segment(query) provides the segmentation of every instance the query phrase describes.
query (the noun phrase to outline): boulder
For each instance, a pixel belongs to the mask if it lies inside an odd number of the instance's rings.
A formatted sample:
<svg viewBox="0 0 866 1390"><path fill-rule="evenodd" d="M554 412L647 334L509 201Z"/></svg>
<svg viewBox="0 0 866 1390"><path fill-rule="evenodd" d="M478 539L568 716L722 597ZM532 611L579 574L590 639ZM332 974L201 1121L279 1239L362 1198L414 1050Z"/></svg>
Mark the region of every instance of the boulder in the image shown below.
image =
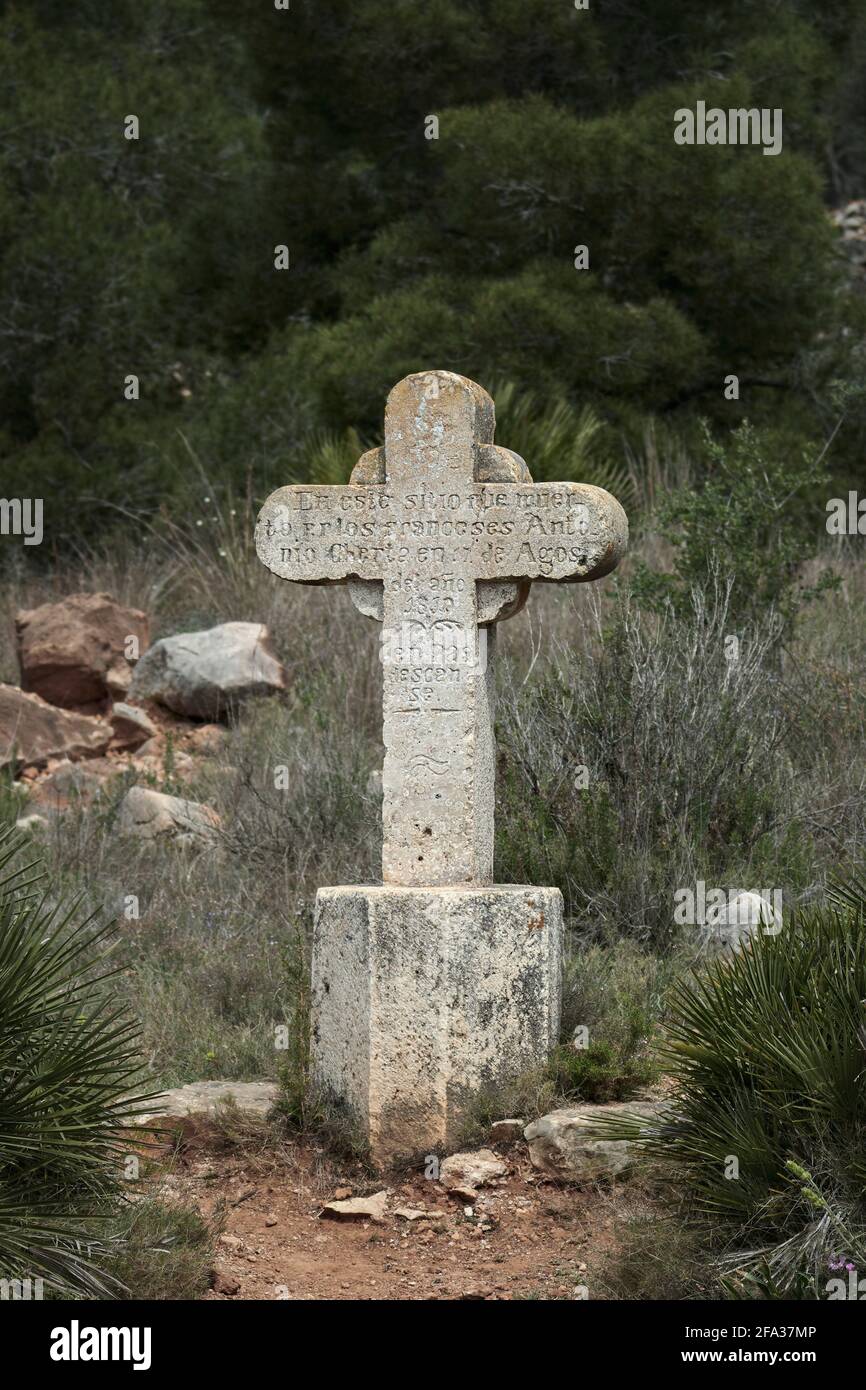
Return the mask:
<svg viewBox="0 0 866 1390"><path fill-rule="evenodd" d="M219 815L211 808L199 803L157 792L148 788L135 786L127 792L120 803L118 818L118 830L121 835L132 836L149 841L169 839L187 845L213 840L220 823Z"/></svg>
<svg viewBox="0 0 866 1390"><path fill-rule="evenodd" d="M60 709L48 703L36 694L26 693L13 686L0 684L0 767L44 766L49 760L66 758L73 760L101 756L108 747L112 734L111 726L101 719Z"/></svg>
<svg viewBox="0 0 866 1390"><path fill-rule="evenodd" d="M216 724L203 724L191 730L186 741L188 747L196 753L208 756L217 756L224 748L227 736L227 730Z"/></svg>
<svg viewBox="0 0 866 1390"><path fill-rule="evenodd" d="M585 1104L553 1111L528 1125L524 1132L533 1166L547 1174L573 1181L591 1181L622 1174L633 1160L633 1149L629 1140L593 1136L591 1132L600 1118L634 1115L648 1120L660 1114L663 1107L661 1102L634 1101L608 1104Z"/></svg>
<svg viewBox="0 0 866 1390"><path fill-rule="evenodd" d="M134 750L139 748L158 733L156 726L144 710L124 702L113 704L109 717L113 732L112 746L121 750Z"/></svg>
<svg viewBox="0 0 866 1390"><path fill-rule="evenodd" d="M473 1192L477 1188L506 1175L508 1166L494 1153L487 1148L474 1151L455 1154L444 1159L440 1166L440 1181L448 1191L459 1195Z"/></svg>
<svg viewBox="0 0 866 1390"><path fill-rule="evenodd" d="M741 949L759 929L770 935L778 935L782 928L782 915L778 908L765 897L758 893L750 891L742 891L712 914L712 920L702 927L702 945L706 948L722 951Z"/></svg>
<svg viewBox="0 0 866 1390"><path fill-rule="evenodd" d="M277 693L286 689L286 673L273 652L268 631L264 625L245 622L230 622L199 632L180 634L160 640L147 651L136 667L130 693L133 699L150 698L177 714L210 722L227 719L242 702L253 696Z"/></svg>
<svg viewBox="0 0 866 1390"><path fill-rule="evenodd" d="M144 651L149 641L148 619L142 611L122 606L106 593L72 595L58 602L44 604L34 609L20 612L15 619L23 690L38 694L48 702L59 707L93 713L103 712L112 698L123 698L130 685L133 664L126 658L130 638L134 638L139 652Z"/></svg>

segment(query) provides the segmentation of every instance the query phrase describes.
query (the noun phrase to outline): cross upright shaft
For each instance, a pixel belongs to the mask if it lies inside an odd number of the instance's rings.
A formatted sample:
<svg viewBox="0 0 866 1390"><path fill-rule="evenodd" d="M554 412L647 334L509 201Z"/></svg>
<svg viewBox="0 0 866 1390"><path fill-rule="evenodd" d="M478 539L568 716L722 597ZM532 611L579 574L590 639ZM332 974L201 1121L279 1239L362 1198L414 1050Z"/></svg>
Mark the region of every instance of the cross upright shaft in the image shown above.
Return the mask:
<svg viewBox="0 0 866 1390"><path fill-rule="evenodd" d="M534 484L521 458L493 444L493 403L480 386L448 372L429 372L407 377L391 391L386 410L384 447L364 455L347 487L299 486L279 489L264 503L255 533L259 556L277 575L304 583L350 582L378 610L376 589L381 585L383 685L383 882L403 886L482 885L492 883L495 755L493 728L492 623L516 611L532 579L574 581L598 578L616 565L624 548L628 525L620 505L604 490L573 483Z"/></svg>

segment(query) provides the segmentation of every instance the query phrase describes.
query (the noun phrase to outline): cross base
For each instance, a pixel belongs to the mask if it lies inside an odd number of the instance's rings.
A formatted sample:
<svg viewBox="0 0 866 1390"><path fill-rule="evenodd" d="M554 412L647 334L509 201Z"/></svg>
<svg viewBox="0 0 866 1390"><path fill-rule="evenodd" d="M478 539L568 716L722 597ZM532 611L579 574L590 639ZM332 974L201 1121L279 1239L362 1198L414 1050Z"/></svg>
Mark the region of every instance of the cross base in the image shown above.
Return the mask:
<svg viewBox="0 0 866 1390"><path fill-rule="evenodd" d="M340 886L318 890L313 950L311 1059L314 1080L341 1104L368 1141L374 1161L381 1164L456 1144L468 1101L480 1090L503 1083L544 1060L558 1037L561 1002L562 899L559 889L512 885L476 887Z"/></svg>

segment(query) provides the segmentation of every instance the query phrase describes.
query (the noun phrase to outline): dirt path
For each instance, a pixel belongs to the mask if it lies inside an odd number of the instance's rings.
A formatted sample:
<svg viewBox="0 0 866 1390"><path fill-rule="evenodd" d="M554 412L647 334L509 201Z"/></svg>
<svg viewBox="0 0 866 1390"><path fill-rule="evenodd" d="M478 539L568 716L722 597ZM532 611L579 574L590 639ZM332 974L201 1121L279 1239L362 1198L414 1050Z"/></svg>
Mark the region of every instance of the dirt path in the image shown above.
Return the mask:
<svg viewBox="0 0 866 1390"><path fill-rule="evenodd" d="M207 1298L377 1300L577 1298L585 1273L584 1255L591 1242L595 1254L611 1242L615 1200L596 1191L557 1186L538 1181L523 1147L498 1150L510 1172L494 1186L482 1188L474 1205L449 1196L440 1184L415 1173L379 1183L341 1181L320 1152L298 1147L256 1156L213 1153L201 1139L185 1146L165 1186L210 1219L225 1205L224 1231L218 1242L214 1285ZM334 1197L356 1196L388 1188L388 1212L383 1223L335 1221L322 1216L323 1205ZM408 1221L394 1212L401 1207L424 1211L424 1217Z"/></svg>

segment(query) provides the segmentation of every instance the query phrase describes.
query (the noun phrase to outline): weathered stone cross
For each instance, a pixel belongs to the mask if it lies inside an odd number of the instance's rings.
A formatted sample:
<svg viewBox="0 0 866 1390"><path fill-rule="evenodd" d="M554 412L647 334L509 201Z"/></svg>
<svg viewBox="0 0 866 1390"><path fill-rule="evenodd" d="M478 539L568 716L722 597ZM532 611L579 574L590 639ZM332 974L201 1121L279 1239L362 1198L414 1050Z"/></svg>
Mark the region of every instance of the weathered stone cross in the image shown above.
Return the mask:
<svg viewBox="0 0 866 1390"><path fill-rule="evenodd" d="M386 410L384 447L365 454L353 471L351 486L287 486L272 494L262 510L257 530L258 555L271 570L285 579L314 584L349 581L361 610L384 619L382 653L384 665L383 882L406 885L487 884L493 880L494 758L491 689L492 632L482 626L511 615L525 602L531 580L592 580L616 566L627 535L626 517L618 503L603 490L574 483L534 483L522 458L493 444L494 414L491 400L477 384L447 372L428 372L404 378L390 393Z"/></svg>
<svg viewBox="0 0 866 1390"><path fill-rule="evenodd" d="M277 576L307 584L348 582L357 608L383 621L383 887L325 888L318 892L313 961L315 1075L354 1113L379 1159L445 1142L455 1132L463 1104L472 1091L542 1059L558 1030L562 899L557 889L493 884L494 765L492 654L494 623L519 611L533 581L586 581L613 570L625 548L628 522L618 502L602 489L570 482L534 484L522 458L494 444L494 405L482 388L463 377L438 370L406 377L388 395L384 446L362 455L347 486L298 485L281 488L268 498L257 521L258 556Z"/></svg>

